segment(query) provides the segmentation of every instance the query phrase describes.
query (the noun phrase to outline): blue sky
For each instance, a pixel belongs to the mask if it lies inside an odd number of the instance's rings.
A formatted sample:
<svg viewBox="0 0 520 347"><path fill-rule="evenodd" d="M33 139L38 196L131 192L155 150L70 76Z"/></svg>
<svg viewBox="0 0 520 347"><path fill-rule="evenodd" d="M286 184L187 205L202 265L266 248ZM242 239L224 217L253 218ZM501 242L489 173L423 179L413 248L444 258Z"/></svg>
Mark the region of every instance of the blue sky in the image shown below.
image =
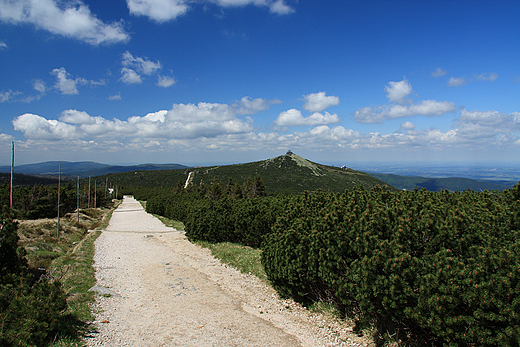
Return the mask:
<svg viewBox="0 0 520 347"><path fill-rule="evenodd" d="M520 1L440 1L194 0L116 0L110 1L0 0L0 164L10 164L11 141L15 140L17 165L50 160L137 164L142 163L223 164L262 160L283 154L288 150L319 163L384 162L517 163L520 146L520 21Z"/></svg>

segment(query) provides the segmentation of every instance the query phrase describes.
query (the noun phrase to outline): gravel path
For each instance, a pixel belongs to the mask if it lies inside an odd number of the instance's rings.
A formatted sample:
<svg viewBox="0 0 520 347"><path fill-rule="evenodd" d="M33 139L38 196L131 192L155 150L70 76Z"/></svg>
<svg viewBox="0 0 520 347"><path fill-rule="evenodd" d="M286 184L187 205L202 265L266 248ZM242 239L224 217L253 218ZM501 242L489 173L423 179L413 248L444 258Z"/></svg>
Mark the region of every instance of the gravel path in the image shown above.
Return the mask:
<svg viewBox="0 0 520 347"><path fill-rule="evenodd" d="M97 329L86 341L88 346L308 346L369 346L364 339L352 334L350 326L332 321L311 313L290 300L279 300L274 290L252 275L243 274L221 263L211 255L210 251L190 243L181 231L166 227L156 218L146 213L139 203L131 197L125 197L123 203L114 211L109 225L95 242L95 262L97 285L94 289L100 293L93 308L96 313L95 325Z"/></svg>

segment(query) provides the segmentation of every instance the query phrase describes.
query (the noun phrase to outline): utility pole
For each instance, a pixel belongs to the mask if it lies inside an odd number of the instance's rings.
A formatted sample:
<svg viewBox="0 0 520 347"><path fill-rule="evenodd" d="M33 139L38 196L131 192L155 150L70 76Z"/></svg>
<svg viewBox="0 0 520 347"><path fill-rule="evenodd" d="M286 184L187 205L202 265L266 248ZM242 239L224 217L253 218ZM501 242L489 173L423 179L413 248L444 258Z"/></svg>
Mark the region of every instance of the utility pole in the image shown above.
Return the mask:
<svg viewBox="0 0 520 347"><path fill-rule="evenodd" d="M61 181L61 163L59 163L59 173L58 192L58 197L57 216L57 237L59 240L60 234L60 199Z"/></svg>
<svg viewBox="0 0 520 347"><path fill-rule="evenodd" d="M77 176L77 221L79 224L79 215L80 203L80 190L79 176Z"/></svg>
<svg viewBox="0 0 520 347"><path fill-rule="evenodd" d="M12 211L13 201L13 182L14 164L14 141L12 141L12 161L11 168L10 187L10 208Z"/></svg>

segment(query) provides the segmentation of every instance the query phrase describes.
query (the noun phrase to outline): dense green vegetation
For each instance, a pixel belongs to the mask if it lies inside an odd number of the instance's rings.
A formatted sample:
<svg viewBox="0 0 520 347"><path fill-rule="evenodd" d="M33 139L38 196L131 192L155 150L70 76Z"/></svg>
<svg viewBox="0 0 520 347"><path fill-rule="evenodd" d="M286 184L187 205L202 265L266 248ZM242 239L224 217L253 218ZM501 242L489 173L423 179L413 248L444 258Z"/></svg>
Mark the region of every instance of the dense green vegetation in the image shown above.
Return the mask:
<svg viewBox="0 0 520 347"><path fill-rule="evenodd" d="M518 346L520 338L520 183L511 189L500 192L430 192L426 190L392 191L378 186L368 190L359 187L340 193L318 192L295 196L288 195L247 197L234 194L235 189L214 183L211 188L221 193L217 195L203 189L169 191L169 197L154 197L148 202L147 209L184 222L186 234L190 239L212 242L233 242L261 248L265 270L270 281L280 293L306 303L325 301L333 303L345 314L355 319L359 329L371 325L397 339L420 344L455 346Z"/></svg>
<svg viewBox="0 0 520 347"><path fill-rule="evenodd" d="M44 346L61 334L66 332L70 333L70 318L66 314L67 305L65 292L62 290L60 282L53 277L41 278L35 282L29 272L23 248L18 247L17 225L8 214L4 213L1 223L0 240L0 346Z"/></svg>
<svg viewBox="0 0 520 347"><path fill-rule="evenodd" d="M358 185L362 185L368 189L377 185L387 186L387 184L367 174L350 169L342 169L313 163L290 152L288 154L267 160L243 164L209 167L203 167L179 170L136 171L97 177L102 182L108 178L111 185L120 187L122 194L138 196L146 200L150 196L161 193L165 188L172 188L183 187L187 181L189 173L192 172L192 179L189 187L199 188L217 183L225 186L229 182L241 183L257 176L261 177L265 186L266 195L281 194L302 194L306 191L313 191L320 190L335 192L340 192ZM389 186L389 190L394 188Z"/></svg>
<svg viewBox="0 0 520 347"><path fill-rule="evenodd" d="M58 205L58 186L57 185L35 185L17 186L13 188L13 201L12 212L17 219L28 219L51 218L57 217ZM80 204L80 208L94 207L94 203L98 206L109 206L111 198L105 191L104 187L98 186L97 192L91 184L90 201L90 206L89 201L88 185L83 182L81 186L79 200ZM60 215L64 215L76 210L78 201L78 192L76 182L67 182L62 184L60 191ZM10 206L10 184L4 183L0 188L0 206Z"/></svg>

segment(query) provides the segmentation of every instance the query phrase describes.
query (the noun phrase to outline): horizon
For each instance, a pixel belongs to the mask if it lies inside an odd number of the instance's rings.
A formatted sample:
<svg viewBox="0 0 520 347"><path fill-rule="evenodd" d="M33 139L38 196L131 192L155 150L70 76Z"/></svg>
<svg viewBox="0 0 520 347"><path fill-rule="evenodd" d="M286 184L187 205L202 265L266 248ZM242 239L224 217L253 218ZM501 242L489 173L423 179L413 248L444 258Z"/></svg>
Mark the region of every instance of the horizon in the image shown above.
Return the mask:
<svg viewBox="0 0 520 347"><path fill-rule="evenodd" d="M318 164L331 166L340 168L343 166L359 171L369 173L375 173L392 174L404 176L439 178L452 178L457 177L484 180L520 181L520 163L516 162L492 162L480 163L472 162L464 163L442 162L352 162L348 163L335 161L320 162L304 158ZM151 162L141 163L104 163L92 161L46 161L42 162L35 162L23 164L18 164L18 166L43 164L48 163L76 163L89 162L112 166L166 165L170 164L177 165L183 165L189 168L234 165L246 164L250 162L206 163L155 163ZM0 165L2 168L10 168L10 165ZM265 158L256 161L268 160L273 158ZM17 165L15 165L15 174Z"/></svg>
<svg viewBox="0 0 520 347"><path fill-rule="evenodd" d="M520 32L520 2L514 0L469 2L461 0L436 2L371 0L360 2L336 2L285 0L168 0L126 0L103 2L91 0L48 0L40 2L0 0L0 161L10 163L11 141L15 141L18 162L29 163L48 161L92 161L102 163L214 163L218 165L264 160L291 150L312 161L323 163L355 162L460 163L519 162L520 136L520 72L517 61L520 49L512 32Z"/></svg>

